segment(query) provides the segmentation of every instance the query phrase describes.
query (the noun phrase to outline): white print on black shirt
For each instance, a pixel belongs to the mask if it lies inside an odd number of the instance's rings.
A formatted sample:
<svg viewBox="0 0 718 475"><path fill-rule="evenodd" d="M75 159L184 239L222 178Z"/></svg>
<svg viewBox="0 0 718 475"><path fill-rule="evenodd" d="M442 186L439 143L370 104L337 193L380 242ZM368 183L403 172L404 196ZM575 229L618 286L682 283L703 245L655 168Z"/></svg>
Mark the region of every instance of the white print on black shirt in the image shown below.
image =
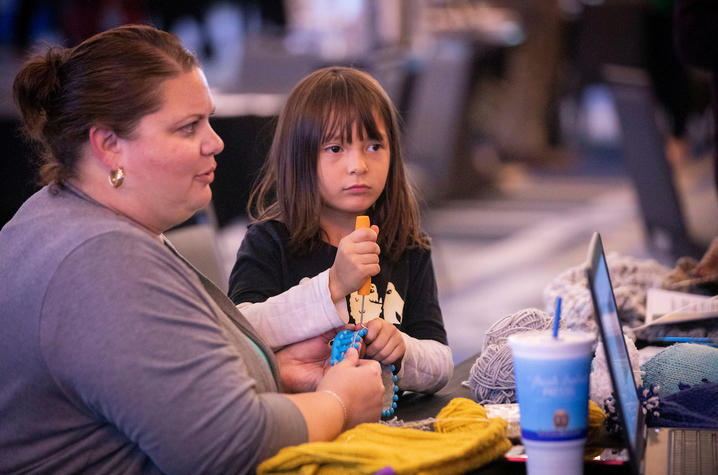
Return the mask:
<svg viewBox="0 0 718 475"><path fill-rule="evenodd" d="M381 318L383 306L384 319L390 323L395 324L400 324L402 317L404 304L404 300L396 290L394 284L390 282L387 285L387 291L383 300L378 295L376 284L372 283L370 294L365 297L364 310L365 312L363 321L365 323L376 318ZM355 322L360 322L360 313L362 302L362 296L354 291L349 298L350 306L349 311Z"/></svg>

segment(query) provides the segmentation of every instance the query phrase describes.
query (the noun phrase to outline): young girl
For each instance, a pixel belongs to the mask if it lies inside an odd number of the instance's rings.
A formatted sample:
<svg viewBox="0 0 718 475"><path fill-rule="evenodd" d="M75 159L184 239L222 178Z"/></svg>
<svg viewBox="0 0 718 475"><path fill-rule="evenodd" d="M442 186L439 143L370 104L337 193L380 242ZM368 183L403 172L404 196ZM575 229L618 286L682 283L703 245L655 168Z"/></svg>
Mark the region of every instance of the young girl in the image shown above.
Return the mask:
<svg viewBox="0 0 718 475"><path fill-rule="evenodd" d="M293 89L280 116L271 149L258 186L251 193L248 209L252 221L239 251L229 282L229 295L276 351L290 343L349 323L360 323L363 301L366 356L386 365L394 364L399 368L397 385L404 390L433 393L445 385L453 373L453 363L439 306L428 237L419 230L419 208L406 176L400 146L398 117L390 99L375 79L357 69L331 66L311 73ZM293 312L296 324L289 328L278 325L277 312ZM372 228L355 229L356 215L369 215ZM371 275L371 294L363 297L356 292Z"/></svg>

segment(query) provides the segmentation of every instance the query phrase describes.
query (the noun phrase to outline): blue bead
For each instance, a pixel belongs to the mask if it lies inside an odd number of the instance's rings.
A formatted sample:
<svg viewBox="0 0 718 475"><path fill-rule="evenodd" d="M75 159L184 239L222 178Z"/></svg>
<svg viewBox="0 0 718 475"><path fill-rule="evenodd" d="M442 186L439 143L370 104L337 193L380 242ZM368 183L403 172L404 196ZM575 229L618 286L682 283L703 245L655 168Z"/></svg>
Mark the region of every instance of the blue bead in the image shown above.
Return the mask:
<svg viewBox="0 0 718 475"><path fill-rule="evenodd" d="M392 399L394 400L392 401L398 401L399 398L398 395L394 394Z"/></svg>
<svg viewBox="0 0 718 475"><path fill-rule="evenodd" d="M398 403L394 402L392 404L392 409L396 409L397 408L397 404Z"/></svg>
<svg viewBox="0 0 718 475"><path fill-rule="evenodd" d="M398 392L398 388L399 390L398 386L394 385L394 392Z"/></svg>
<svg viewBox="0 0 718 475"><path fill-rule="evenodd" d="M398 377L395 375L394 374L393 378L392 378L394 382L397 382L398 381Z"/></svg>

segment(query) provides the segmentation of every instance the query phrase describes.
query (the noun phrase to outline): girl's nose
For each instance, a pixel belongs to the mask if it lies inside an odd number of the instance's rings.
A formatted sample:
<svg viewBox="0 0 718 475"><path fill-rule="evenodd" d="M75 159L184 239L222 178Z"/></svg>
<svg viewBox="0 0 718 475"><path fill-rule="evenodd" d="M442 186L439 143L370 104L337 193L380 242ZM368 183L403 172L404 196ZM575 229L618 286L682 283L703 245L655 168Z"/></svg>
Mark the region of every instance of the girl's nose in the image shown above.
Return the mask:
<svg viewBox="0 0 718 475"><path fill-rule="evenodd" d="M367 162L363 152L358 146L349 154L349 173L355 175L363 174L368 170L367 166Z"/></svg>

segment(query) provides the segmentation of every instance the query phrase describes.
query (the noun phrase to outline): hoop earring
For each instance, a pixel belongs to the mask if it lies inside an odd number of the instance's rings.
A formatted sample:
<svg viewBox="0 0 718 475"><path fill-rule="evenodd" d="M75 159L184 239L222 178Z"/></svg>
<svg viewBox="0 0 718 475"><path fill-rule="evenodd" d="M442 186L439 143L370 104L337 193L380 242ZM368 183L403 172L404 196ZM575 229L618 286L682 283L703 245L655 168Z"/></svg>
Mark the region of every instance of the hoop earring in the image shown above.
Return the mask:
<svg viewBox="0 0 718 475"><path fill-rule="evenodd" d="M109 176L109 181L112 187L119 188L122 184L124 180L125 176L124 170L122 167L118 167L118 168L110 171Z"/></svg>

